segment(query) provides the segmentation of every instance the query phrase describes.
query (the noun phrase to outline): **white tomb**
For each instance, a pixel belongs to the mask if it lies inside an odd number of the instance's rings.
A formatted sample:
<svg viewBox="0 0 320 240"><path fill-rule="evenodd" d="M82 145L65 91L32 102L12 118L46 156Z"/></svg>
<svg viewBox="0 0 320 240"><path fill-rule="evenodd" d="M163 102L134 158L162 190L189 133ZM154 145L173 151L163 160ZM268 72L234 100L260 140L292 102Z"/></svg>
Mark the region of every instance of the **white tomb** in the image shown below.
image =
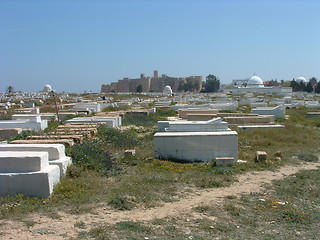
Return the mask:
<svg viewBox="0 0 320 240"><path fill-rule="evenodd" d="M59 167L60 171L60 176L65 176L66 172L68 166L72 164L72 162L71 158L65 155L65 146L62 144L0 144L0 153L3 152L9 152L7 151L16 152L44 152L48 153L49 165L55 165Z"/></svg>
<svg viewBox="0 0 320 240"><path fill-rule="evenodd" d="M117 127L121 126L122 122L121 120L122 120L120 116L111 117L111 116L109 117L77 117L66 121L66 123L101 123L111 127Z"/></svg>
<svg viewBox="0 0 320 240"><path fill-rule="evenodd" d="M251 110L251 112L256 114L263 115L274 115L276 117L284 117L285 115L285 107L281 105L280 106L274 107L258 107Z"/></svg>
<svg viewBox="0 0 320 240"><path fill-rule="evenodd" d="M158 121L158 131L161 132L165 131L166 132L200 132L221 131L231 131L228 127L228 123L224 121L222 121L220 117L219 118L215 118L207 121Z"/></svg>
<svg viewBox="0 0 320 240"><path fill-rule="evenodd" d="M20 128L24 130L32 130L37 131L44 130L48 125L48 121L46 120L42 120L40 116L32 116L34 117L24 120L14 120L0 121L0 129L16 128Z"/></svg>
<svg viewBox="0 0 320 240"><path fill-rule="evenodd" d="M58 183L60 179L60 171L58 166L54 165L49 165L48 153L44 152L27 152L5 151L0 153L0 196L13 195L20 193L29 196L33 196L43 198L49 197L53 190L54 185Z"/></svg>
<svg viewBox="0 0 320 240"><path fill-rule="evenodd" d="M72 111L85 111L90 110L92 112L96 113L101 111L101 107L100 103L93 102L91 103L80 103L75 105L71 110Z"/></svg>
<svg viewBox="0 0 320 240"><path fill-rule="evenodd" d="M155 158L170 159L194 162L209 162L220 157L233 157L236 162L238 158L238 134L234 131L226 131L222 132L157 132L154 136L154 152Z"/></svg>
<svg viewBox="0 0 320 240"><path fill-rule="evenodd" d="M221 118L217 118L207 121L196 121L192 122L184 121L158 121L158 131L154 136L154 158L179 160L193 162L209 162L214 160L217 158L227 158L234 159L233 162L238 160L238 133L230 130L227 123L221 120Z"/></svg>

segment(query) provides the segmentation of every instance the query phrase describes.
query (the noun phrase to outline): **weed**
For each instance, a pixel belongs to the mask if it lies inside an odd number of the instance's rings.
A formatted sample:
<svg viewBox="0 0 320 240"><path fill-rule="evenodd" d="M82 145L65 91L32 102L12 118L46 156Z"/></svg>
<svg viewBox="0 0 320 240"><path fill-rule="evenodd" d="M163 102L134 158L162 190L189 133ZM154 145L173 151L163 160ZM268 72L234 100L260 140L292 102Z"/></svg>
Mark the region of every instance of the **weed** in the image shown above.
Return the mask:
<svg viewBox="0 0 320 240"><path fill-rule="evenodd" d="M33 227L34 226L38 223L37 222L30 220L23 220L24 224L29 228Z"/></svg>
<svg viewBox="0 0 320 240"><path fill-rule="evenodd" d="M108 112L121 111L121 110L124 111L128 110L130 108L126 106L122 107L117 107L109 106L105 108L101 111L106 112Z"/></svg>
<svg viewBox="0 0 320 240"><path fill-rule="evenodd" d="M228 175L233 174L235 173L233 168L229 167L216 167L214 170L215 173L223 175Z"/></svg>
<svg viewBox="0 0 320 240"><path fill-rule="evenodd" d="M126 231L137 232L150 233L151 231L151 229L147 227L142 225L141 223L130 221L122 221L124 222L119 222L114 226L120 230Z"/></svg>
<svg viewBox="0 0 320 240"><path fill-rule="evenodd" d="M204 177L199 179L195 182L195 186L202 188L218 188L227 186L234 181L234 177L226 175L222 176L219 176L215 175L217 176L212 176Z"/></svg>
<svg viewBox="0 0 320 240"><path fill-rule="evenodd" d="M21 213L27 213L32 212L38 209L42 205L44 200L39 198L33 197L26 197L22 194L16 194L15 196L11 196L5 197L0 198L0 218L2 218L10 216L18 215Z"/></svg>
<svg viewBox="0 0 320 240"><path fill-rule="evenodd" d="M7 120L12 120L12 118L13 112L11 111L7 111L6 113L2 114L0 114L0 120L6 121Z"/></svg>
<svg viewBox="0 0 320 240"><path fill-rule="evenodd" d="M240 216L240 209L238 208L233 204L225 204L224 207L224 209L232 215L235 216Z"/></svg>
<svg viewBox="0 0 320 240"><path fill-rule="evenodd" d="M85 229L86 227L86 226L85 222L81 221L77 221L74 225L75 228Z"/></svg>
<svg viewBox="0 0 320 240"><path fill-rule="evenodd" d="M48 122L48 127L43 131L46 133L54 132L56 128L60 125L60 122L56 121L52 121Z"/></svg>
<svg viewBox="0 0 320 240"><path fill-rule="evenodd" d="M22 140L27 139L28 136L37 135L38 133L36 131L32 130L25 130L23 131L15 137L14 137L10 139L9 140L9 141L18 140Z"/></svg>
<svg viewBox="0 0 320 240"><path fill-rule="evenodd" d="M162 120L166 120L167 117L172 116L176 116L177 114L174 110L168 109L163 109L159 108L155 113L150 113L149 115L143 114L126 114L124 117L123 121L123 125L127 125L146 126L152 126L156 125L157 122Z"/></svg>
<svg viewBox="0 0 320 240"><path fill-rule="evenodd" d="M134 201L132 201L132 198L130 198L127 196L117 194L110 202L110 206L111 205L115 208L119 210L129 210L133 208L134 206Z"/></svg>
<svg viewBox="0 0 320 240"><path fill-rule="evenodd" d="M237 196L233 195L229 195L225 197L228 199L237 199Z"/></svg>
<svg viewBox="0 0 320 240"><path fill-rule="evenodd" d="M204 214L208 216L212 216L217 215L217 208L214 206L205 205L201 205L196 207L193 209L197 212Z"/></svg>
<svg viewBox="0 0 320 240"><path fill-rule="evenodd" d="M72 153L73 163L84 168L85 169L91 170L95 170L100 173L104 175L106 175L111 168L115 163L108 152L105 151L103 142L98 140L87 140L80 144L76 144L72 149Z"/></svg>
<svg viewBox="0 0 320 240"><path fill-rule="evenodd" d="M68 167L66 172L66 176L70 178L76 178L80 177L80 176L84 170L84 167L83 166L78 164L78 165L73 164Z"/></svg>
<svg viewBox="0 0 320 240"><path fill-rule="evenodd" d="M319 161L319 157L312 154L308 154L300 153L302 154L298 154L298 158L301 160L308 162L317 162Z"/></svg>
<svg viewBox="0 0 320 240"><path fill-rule="evenodd" d="M137 146L139 142L138 138L137 137L133 132L127 131L123 131L123 132L118 129L107 127L103 125L100 125L98 129L98 135L100 139L105 143L103 144L109 144L118 149L124 149L133 148Z"/></svg>

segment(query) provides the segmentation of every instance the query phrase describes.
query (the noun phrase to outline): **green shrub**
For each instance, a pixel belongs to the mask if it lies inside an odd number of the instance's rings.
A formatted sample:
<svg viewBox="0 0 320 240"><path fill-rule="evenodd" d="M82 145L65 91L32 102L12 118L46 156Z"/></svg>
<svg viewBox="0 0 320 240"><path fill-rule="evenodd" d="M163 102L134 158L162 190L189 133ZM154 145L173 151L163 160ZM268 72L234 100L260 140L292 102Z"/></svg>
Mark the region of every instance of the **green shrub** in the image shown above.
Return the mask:
<svg viewBox="0 0 320 240"><path fill-rule="evenodd" d="M153 113L156 115L162 117L176 116L177 115L176 111L172 109L168 109L167 111L167 109L157 108L156 111L156 113Z"/></svg>
<svg viewBox="0 0 320 240"><path fill-rule="evenodd" d="M72 149L72 154L73 162L77 165L82 166L84 169L95 170L102 173L102 174L106 174L112 167L114 164L114 162L109 153L105 151L103 142L98 140L88 140L86 141L85 141L81 144L76 144Z"/></svg>
<svg viewBox="0 0 320 240"><path fill-rule="evenodd" d="M71 165L67 168L66 176L70 178L76 178L80 177L81 173L84 171L83 167L78 165L73 164Z"/></svg>
<svg viewBox="0 0 320 240"><path fill-rule="evenodd" d="M117 111L124 110L124 111L129 109L130 108L126 106L124 107L117 107L109 106L105 108L101 111L106 112L112 112Z"/></svg>
<svg viewBox="0 0 320 240"><path fill-rule="evenodd" d="M309 162L318 162L319 158L319 157L312 154L308 154L303 153L299 154L298 153L298 158L301 160Z"/></svg>
<svg viewBox="0 0 320 240"><path fill-rule="evenodd" d="M27 139L28 136L37 135L37 132L33 130L25 130L23 131L18 135L15 137L10 139L10 141L17 140L22 140Z"/></svg>
<svg viewBox="0 0 320 240"><path fill-rule="evenodd" d="M46 133L52 132L56 130L55 129L61 124L57 121L52 121L48 122L48 127L43 131Z"/></svg>
<svg viewBox="0 0 320 240"><path fill-rule="evenodd" d="M166 120L167 117L171 116L175 116L177 115L175 110L169 109L170 110L160 108L154 113L150 113L149 115L143 114L126 114L124 117L123 121L123 125L127 125L146 126L152 126L156 125L158 121Z"/></svg>
<svg viewBox="0 0 320 240"><path fill-rule="evenodd" d="M148 115L140 113L138 114L126 114L124 117L123 121L123 125L129 126L127 125L145 126L151 126L156 124L156 121L150 116L152 115Z"/></svg>
<svg viewBox="0 0 320 240"><path fill-rule="evenodd" d="M115 208L119 210L130 210L134 207L134 203L131 199L126 196L122 195L117 195L110 201L110 205L111 205Z"/></svg>
<svg viewBox="0 0 320 240"><path fill-rule="evenodd" d="M108 127L101 125L98 129L98 135L103 142L113 145L115 148L124 149L128 148L132 148L138 145L139 141L137 137L130 131L123 131L123 132L117 129Z"/></svg>
<svg viewBox="0 0 320 240"><path fill-rule="evenodd" d="M8 120L12 120L12 114L14 114L10 111L7 111L7 113L3 114L0 115L0 120L4 120L4 121Z"/></svg>

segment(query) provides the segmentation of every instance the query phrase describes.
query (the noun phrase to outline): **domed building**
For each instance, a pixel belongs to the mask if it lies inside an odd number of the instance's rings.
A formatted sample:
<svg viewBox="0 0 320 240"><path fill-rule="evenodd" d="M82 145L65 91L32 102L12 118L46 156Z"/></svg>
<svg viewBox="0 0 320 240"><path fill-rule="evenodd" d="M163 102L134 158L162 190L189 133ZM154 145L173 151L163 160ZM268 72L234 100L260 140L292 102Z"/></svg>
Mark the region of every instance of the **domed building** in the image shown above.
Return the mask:
<svg viewBox="0 0 320 240"><path fill-rule="evenodd" d="M170 86L168 85L164 87L163 94L172 95L173 92Z"/></svg>
<svg viewBox="0 0 320 240"><path fill-rule="evenodd" d="M251 79L250 77L247 83L247 88L257 88L264 87L263 81L260 77L256 76L252 76Z"/></svg>
<svg viewBox="0 0 320 240"><path fill-rule="evenodd" d="M308 82L307 79L301 76L297 78L294 80L298 83L308 84L306 83Z"/></svg>
<svg viewBox="0 0 320 240"><path fill-rule="evenodd" d="M48 85L45 85L42 91L43 92L51 92L52 91L52 87L51 86L47 84Z"/></svg>
<svg viewBox="0 0 320 240"><path fill-rule="evenodd" d="M233 87L225 88L224 87L223 92L236 93L249 93L247 92L254 93L275 94L287 94L292 92L292 87L271 86L265 86L263 80L259 77L255 75L251 77L246 79L240 79L232 80L232 83Z"/></svg>

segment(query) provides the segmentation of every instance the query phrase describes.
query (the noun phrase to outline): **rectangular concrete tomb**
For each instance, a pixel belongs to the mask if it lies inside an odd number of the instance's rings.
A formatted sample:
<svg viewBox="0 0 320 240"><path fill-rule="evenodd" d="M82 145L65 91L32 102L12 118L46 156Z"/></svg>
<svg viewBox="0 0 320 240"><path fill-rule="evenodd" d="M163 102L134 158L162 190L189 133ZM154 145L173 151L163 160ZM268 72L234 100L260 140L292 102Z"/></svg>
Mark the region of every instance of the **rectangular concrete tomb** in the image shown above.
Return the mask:
<svg viewBox="0 0 320 240"><path fill-rule="evenodd" d="M13 151L16 152L44 152L48 153L49 161L49 165L55 165L59 166L60 170L60 175L64 177L68 166L72 164L72 162L71 158L65 155L65 146L62 144L0 144L0 153L3 152Z"/></svg>
<svg viewBox="0 0 320 240"><path fill-rule="evenodd" d="M220 119L222 118L216 118L206 121L158 121L158 131L161 132L165 131L166 132L201 132L222 131L229 131L228 124L225 122Z"/></svg>
<svg viewBox="0 0 320 240"><path fill-rule="evenodd" d="M0 152L0 171L3 173L7 173L18 172L16 173L25 172L29 172L40 171L49 166L48 157L48 153L44 152L15 152L9 151L7 152Z"/></svg>
<svg viewBox="0 0 320 240"><path fill-rule="evenodd" d="M0 153L0 196L13 195L20 193L29 196L33 196L43 198L49 197L53 190L54 185L60 181L60 170L58 166L54 165L49 165L48 160L48 153L44 152L21 152L4 151Z"/></svg>
<svg viewBox="0 0 320 240"><path fill-rule="evenodd" d="M280 105L281 106L271 107L259 107L252 109L252 113L255 113L261 115L274 115L276 117L284 117L285 115L285 110L284 106Z"/></svg>
<svg viewBox="0 0 320 240"><path fill-rule="evenodd" d="M238 134L234 131L222 131L218 132L159 132L154 135L154 154L155 158L166 159L180 160L194 162L209 162L217 158L226 157L232 157L236 162L238 158Z"/></svg>

